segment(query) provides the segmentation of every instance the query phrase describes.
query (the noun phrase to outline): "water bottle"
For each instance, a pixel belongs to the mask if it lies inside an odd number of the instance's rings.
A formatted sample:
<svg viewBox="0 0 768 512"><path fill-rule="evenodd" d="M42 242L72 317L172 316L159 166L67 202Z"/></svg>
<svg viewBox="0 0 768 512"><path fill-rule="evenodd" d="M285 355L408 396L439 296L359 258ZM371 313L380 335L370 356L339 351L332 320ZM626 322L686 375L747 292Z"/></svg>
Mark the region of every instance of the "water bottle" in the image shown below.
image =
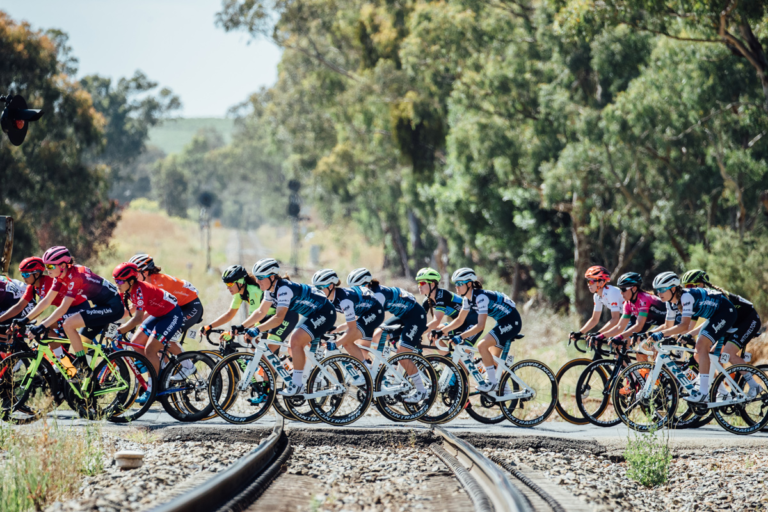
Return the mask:
<svg viewBox="0 0 768 512"><path fill-rule="evenodd" d="M326 345L327 349L328 352L337 350L336 342L334 341L328 341Z"/></svg>

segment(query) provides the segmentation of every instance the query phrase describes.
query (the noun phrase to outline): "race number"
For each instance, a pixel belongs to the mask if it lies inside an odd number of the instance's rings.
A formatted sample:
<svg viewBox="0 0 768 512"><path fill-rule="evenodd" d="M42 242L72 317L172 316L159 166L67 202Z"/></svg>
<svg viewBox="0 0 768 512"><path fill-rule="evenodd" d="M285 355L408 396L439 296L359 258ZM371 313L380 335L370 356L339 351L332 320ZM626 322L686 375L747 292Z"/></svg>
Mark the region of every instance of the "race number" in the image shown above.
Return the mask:
<svg viewBox="0 0 768 512"><path fill-rule="evenodd" d="M729 361L730 357L731 356L727 353L721 353L719 360L721 364L725 364Z"/></svg>

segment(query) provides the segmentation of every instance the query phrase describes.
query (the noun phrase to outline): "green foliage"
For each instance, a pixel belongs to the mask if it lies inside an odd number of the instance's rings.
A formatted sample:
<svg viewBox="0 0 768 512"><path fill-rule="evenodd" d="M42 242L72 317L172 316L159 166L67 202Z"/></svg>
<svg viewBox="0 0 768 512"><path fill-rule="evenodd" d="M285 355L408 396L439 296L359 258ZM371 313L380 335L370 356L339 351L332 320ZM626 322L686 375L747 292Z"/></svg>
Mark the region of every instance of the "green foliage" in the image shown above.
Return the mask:
<svg viewBox="0 0 768 512"><path fill-rule="evenodd" d="M624 458L627 463L627 478L636 481L646 487L655 487L668 481L672 455L668 443L668 432L660 435L657 430L653 429L646 433L636 434L628 438L624 454Z"/></svg>

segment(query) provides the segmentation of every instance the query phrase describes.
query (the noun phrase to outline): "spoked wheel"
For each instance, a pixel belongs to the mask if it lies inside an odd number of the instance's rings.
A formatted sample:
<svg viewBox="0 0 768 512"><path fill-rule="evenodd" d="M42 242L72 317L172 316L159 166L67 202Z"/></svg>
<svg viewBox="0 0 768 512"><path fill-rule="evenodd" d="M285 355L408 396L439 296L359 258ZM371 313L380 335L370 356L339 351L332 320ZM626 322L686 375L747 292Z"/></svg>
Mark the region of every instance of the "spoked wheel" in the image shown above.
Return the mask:
<svg viewBox="0 0 768 512"><path fill-rule="evenodd" d="M654 429L660 429L667 425L675 415L678 402L678 389L673 377L666 368L662 369L658 379L653 385L650 395L646 398L642 392L647 378L652 375L654 364L647 362L639 362L630 365L620 373L612 392L612 398L615 410L621 421L634 430L644 432Z"/></svg>
<svg viewBox="0 0 768 512"><path fill-rule="evenodd" d="M588 365L592 363L592 359L584 358L572 360L563 365L558 371L556 375L556 380L558 384L558 397L556 405L556 409L559 415L565 420L570 423L578 425L584 425L589 422L581 413L576 402L577 384L579 378Z"/></svg>
<svg viewBox="0 0 768 512"><path fill-rule="evenodd" d="M452 360L444 356L434 354L425 356L434 370L437 378L437 393L434 403L427 413L418 420L423 423L430 424L439 424L448 422L458 415L467 401L468 391L467 382L460 369Z"/></svg>
<svg viewBox="0 0 768 512"><path fill-rule="evenodd" d="M210 415L213 409L208 388L209 379L215 365L212 359L206 355L199 352L186 352L181 354L165 367L160 377L160 383L158 397L166 412L179 421L190 422L199 421ZM172 395L176 395L176 403L183 402L184 407L176 409ZM218 392L219 387L214 387L214 391Z"/></svg>
<svg viewBox="0 0 768 512"><path fill-rule="evenodd" d="M500 408L499 403L496 402L487 395L477 391L469 392L467 403L465 407L466 412L475 420L484 424L495 424L500 423L506 419Z"/></svg>
<svg viewBox="0 0 768 512"><path fill-rule="evenodd" d="M284 409L293 419L305 423L319 423L322 421L316 414L310 405L308 400L304 398L303 393L292 397L282 396ZM318 398L318 400L326 402L328 408L338 408L344 399L344 395L334 395ZM344 373L339 365L333 365L326 369L334 374L336 381L341 382L344 378ZM324 389L325 384L323 378L314 384L316 389ZM309 379L307 378L304 383L305 389L309 389L308 385ZM279 391L288 385L281 380L283 388L278 387ZM278 414L283 414L278 408Z"/></svg>
<svg viewBox="0 0 768 512"><path fill-rule="evenodd" d="M253 354L243 352L231 354L217 363L212 372L208 388L208 397L216 414L226 421L235 424L244 424L254 422L266 414L275 399L276 389L276 379L272 370L263 358L251 375L247 378L247 369L253 358Z"/></svg>
<svg viewBox="0 0 768 512"><path fill-rule="evenodd" d="M333 425L344 425L352 423L362 417L372 401L373 393L372 379L366 366L356 358L345 354L338 354L323 359L312 371L307 381L306 388L308 396L307 401L313 411L323 422ZM361 386L353 385L352 380L358 376L362 376L365 383ZM342 378L337 377L339 368L343 370ZM431 370L429 363L423 360L427 367ZM311 397L317 393L321 396Z"/></svg>
<svg viewBox="0 0 768 512"><path fill-rule="evenodd" d="M37 352L21 352L10 355L0 362L0 403L2 407L0 411L0 419L15 424L25 424L33 422L55 409L60 403L58 396L58 378L55 374L52 366L46 360L42 361L28 388L25 390L22 386L29 369L37 358Z"/></svg>
<svg viewBox="0 0 768 512"><path fill-rule="evenodd" d="M505 372L500 379L497 393L501 396L507 394L522 392L528 392L527 396L499 402L502 414L512 423L521 427L531 427L539 424L546 420L555 409L558 393L558 386L555 375L545 364L534 360L523 360L514 364L509 370L530 389L526 389L514 379L510 373Z"/></svg>
<svg viewBox="0 0 768 512"><path fill-rule="evenodd" d="M390 368L382 367L375 378L374 389L376 393L387 392L387 389L398 389L408 385L411 386L406 390L392 394L379 395L376 405L377 409L386 417L393 421L400 422L407 422L416 420L426 415L435 400L437 393L437 378L434 370L429 360L416 353L401 353L391 357L388 361ZM409 389L418 389L420 384L425 393L420 401L412 403L404 402ZM409 372L403 367L404 363L413 365L416 371L413 377L409 376Z"/></svg>
<svg viewBox="0 0 768 512"><path fill-rule="evenodd" d="M768 378L760 369L748 364L732 365L727 370L731 377L747 397L747 401L720 407L712 408L715 420L726 430L736 435L747 435L760 431L768 422ZM719 374L714 380L710 387L710 402L722 401L737 398L738 388L732 386L725 378L725 374ZM752 375L752 380L748 382L747 376ZM720 384L724 384L724 389L720 390Z"/></svg>
<svg viewBox="0 0 768 512"><path fill-rule="evenodd" d="M92 387L88 392L92 398L89 413L93 418L105 417L114 423L124 423L136 420L148 411L151 406L156 394L158 379L153 367L149 361L144 355L132 350L121 350L112 353L95 367L93 374ZM138 401L136 400L146 392L146 400Z"/></svg>
<svg viewBox="0 0 768 512"><path fill-rule="evenodd" d="M599 360L590 364L579 377L576 388L576 402L581 415L590 423L602 427L609 427L617 425L621 422L611 405L611 386L613 382L610 378L615 366L615 360Z"/></svg>
<svg viewBox="0 0 768 512"><path fill-rule="evenodd" d="M172 394L171 399L175 408L187 414L195 412L194 408L192 409L188 408L183 395ZM201 350L199 352L209 356L215 365L224 358L221 352L213 350ZM206 421L218 416L212 407L210 414L206 417L201 419L200 421ZM230 394L230 399L233 397ZM230 365L230 370L232 369Z"/></svg>

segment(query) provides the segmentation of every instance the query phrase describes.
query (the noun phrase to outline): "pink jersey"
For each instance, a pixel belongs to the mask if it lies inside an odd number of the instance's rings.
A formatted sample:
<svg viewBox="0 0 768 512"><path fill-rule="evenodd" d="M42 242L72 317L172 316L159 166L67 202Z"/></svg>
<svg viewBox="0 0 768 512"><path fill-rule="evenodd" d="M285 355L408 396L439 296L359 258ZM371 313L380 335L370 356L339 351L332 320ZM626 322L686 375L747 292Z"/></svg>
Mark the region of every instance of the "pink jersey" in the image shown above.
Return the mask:
<svg viewBox="0 0 768 512"><path fill-rule="evenodd" d="M75 265L67 270L66 276L61 275L55 279L52 290L61 294L65 297L70 297L77 298L79 294L91 301L94 305L99 306L104 305L117 296L117 287L96 274L87 267L80 265Z"/></svg>
<svg viewBox="0 0 768 512"><path fill-rule="evenodd" d="M623 312L624 318L645 316L659 325L663 324L666 313L666 306L659 298L655 296L642 291L638 291L637 296L634 302L628 301L624 301Z"/></svg>

